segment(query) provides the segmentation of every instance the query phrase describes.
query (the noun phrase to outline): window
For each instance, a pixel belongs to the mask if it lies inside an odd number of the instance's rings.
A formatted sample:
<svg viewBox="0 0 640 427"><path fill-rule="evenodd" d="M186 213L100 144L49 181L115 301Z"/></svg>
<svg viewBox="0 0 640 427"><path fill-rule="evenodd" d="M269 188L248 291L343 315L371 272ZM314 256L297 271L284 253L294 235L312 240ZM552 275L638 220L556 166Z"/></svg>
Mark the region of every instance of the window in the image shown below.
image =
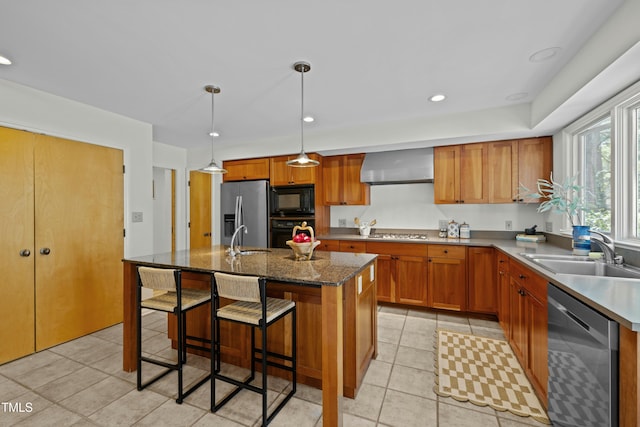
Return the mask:
<svg viewBox="0 0 640 427"><path fill-rule="evenodd" d="M599 120L578 134L579 151L581 152L581 171L579 179L584 189L583 197L586 207L582 216L583 223L594 229L607 233L611 232L611 153L611 118L608 116L603 119Z"/></svg>
<svg viewBox="0 0 640 427"><path fill-rule="evenodd" d="M563 146L565 162L562 168L567 176L577 175L579 184L584 188L583 200L585 206L581 218L583 223L595 229L609 234L617 243L637 248L640 244L640 82L637 83L598 107L563 130Z"/></svg>

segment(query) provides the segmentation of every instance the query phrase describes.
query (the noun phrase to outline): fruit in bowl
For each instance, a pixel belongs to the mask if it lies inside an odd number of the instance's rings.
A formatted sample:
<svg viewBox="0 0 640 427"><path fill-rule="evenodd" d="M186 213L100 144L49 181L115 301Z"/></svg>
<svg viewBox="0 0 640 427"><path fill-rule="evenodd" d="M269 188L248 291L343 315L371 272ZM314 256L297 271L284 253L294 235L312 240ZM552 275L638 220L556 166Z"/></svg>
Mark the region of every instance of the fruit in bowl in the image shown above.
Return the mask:
<svg viewBox="0 0 640 427"><path fill-rule="evenodd" d="M301 226L296 226L293 228L292 239L285 243L292 248L296 260L307 260L311 259L314 250L320 243L320 241L315 240L314 235L313 228L309 226L304 221Z"/></svg>

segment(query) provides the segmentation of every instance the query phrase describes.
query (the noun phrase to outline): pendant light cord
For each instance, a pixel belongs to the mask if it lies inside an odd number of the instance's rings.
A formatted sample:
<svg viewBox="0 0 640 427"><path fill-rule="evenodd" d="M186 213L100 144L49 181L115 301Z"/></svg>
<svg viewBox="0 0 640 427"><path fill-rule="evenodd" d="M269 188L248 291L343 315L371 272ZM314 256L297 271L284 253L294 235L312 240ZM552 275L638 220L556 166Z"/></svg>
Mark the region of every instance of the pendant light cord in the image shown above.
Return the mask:
<svg viewBox="0 0 640 427"><path fill-rule="evenodd" d="M301 113L300 117L301 137L301 148L303 154L304 152L304 118L304 76L305 72L303 67L303 69L301 73Z"/></svg>
<svg viewBox="0 0 640 427"><path fill-rule="evenodd" d="M215 94L215 87L211 92L211 134L212 156L212 162L214 158L214 140L215 136L214 127L214 123L215 100L214 102Z"/></svg>

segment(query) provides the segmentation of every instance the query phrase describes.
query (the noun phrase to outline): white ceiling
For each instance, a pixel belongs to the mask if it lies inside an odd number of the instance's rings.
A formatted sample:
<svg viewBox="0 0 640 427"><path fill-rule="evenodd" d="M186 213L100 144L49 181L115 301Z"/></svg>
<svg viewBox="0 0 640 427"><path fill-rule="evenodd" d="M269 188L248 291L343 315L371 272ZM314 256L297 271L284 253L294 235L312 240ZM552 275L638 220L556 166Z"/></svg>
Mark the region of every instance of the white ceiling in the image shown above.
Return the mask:
<svg viewBox="0 0 640 427"><path fill-rule="evenodd" d="M530 103L624 0L392 0L325 0L314 2L295 0L260 1L176 0L0 0L0 53L14 61L12 66L0 66L1 78L153 124L154 141L189 148L210 145L211 97L203 89L206 84L219 85L222 92L216 96L216 128L222 134L215 142L221 146L271 141L299 135L300 75L291 68L296 60L310 61L312 69L305 76L305 110L317 119L305 128L305 135L408 119L433 120L446 115ZM556 57L544 62L529 62L531 54L549 47L561 47ZM443 103L431 103L426 99L437 92L448 95ZM508 95L526 93L524 100L507 101Z"/></svg>

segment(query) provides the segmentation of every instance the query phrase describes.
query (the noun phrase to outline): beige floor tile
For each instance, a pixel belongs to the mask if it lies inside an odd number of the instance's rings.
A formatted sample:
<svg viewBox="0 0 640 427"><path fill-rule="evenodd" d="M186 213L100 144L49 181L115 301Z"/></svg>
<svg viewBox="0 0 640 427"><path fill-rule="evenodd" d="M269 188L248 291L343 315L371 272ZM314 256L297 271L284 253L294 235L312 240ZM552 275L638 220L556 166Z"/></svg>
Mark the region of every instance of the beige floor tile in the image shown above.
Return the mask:
<svg viewBox="0 0 640 427"><path fill-rule="evenodd" d="M436 401L392 390L387 390L379 419L379 422L391 427L416 427L433 426L437 425L437 405Z"/></svg>
<svg viewBox="0 0 640 427"><path fill-rule="evenodd" d="M388 382L391 369L393 365L389 363L381 362L376 360L372 360L368 369L363 379L363 383L375 385L382 387L386 387Z"/></svg>
<svg viewBox="0 0 640 427"><path fill-rule="evenodd" d="M501 326L497 320L493 320L482 318L477 318L471 317L467 320L469 320L469 324L473 327L491 328L494 329L502 330Z"/></svg>
<svg viewBox="0 0 640 427"><path fill-rule="evenodd" d="M29 389L6 377L0 375L0 402L7 402L11 401L17 397L29 392Z"/></svg>
<svg viewBox="0 0 640 427"><path fill-rule="evenodd" d="M132 425L168 401L166 397L149 390L144 390L140 392L133 390L89 416L90 420L105 426L121 426ZM177 412L181 408L176 408ZM172 401L176 406L181 406L176 404Z"/></svg>
<svg viewBox="0 0 640 427"><path fill-rule="evenodd" d="M292 397L272 421L268 426L277 427L314 427L322 415L322 406L314 403Z"/></svg>
<svg viewBox="0 0 640 427"><path fill-rule="evenodd" d="M377 334L378 336L378 341L396 345L399 343L401 334L399 330L378 326Z"/></svg>
<svg viewBox="0 0 640 427"><path fill-rule="evenodd" d="M378 419L384 398L386 389L383 387L367 384L363 384L360 389L355 399L343 398L343 410L345 413L375 421Z"/></svg>
<svg viewBox="0 0 640 427"><path fill-rule="evenodd" d="M490 328L479 326L475 326L471 325L471 330L474 335L495 339L502 340L506 340L504 333L501 329Z"/></svg>
<svg viewBox="0 0 640 427"><path fill-rule="evenodd" d="M226 418L231 419L245 425L253 425L256 421L262 417L262 396L249 390L242 390L220 409L216 413ZM269 391L267 395L268 408L270 408L280 393ZM223 395L216 392L216 401L220 401Z"/></svg>
<svg viewBox="0 0 640 427"><path fill-rule="evenodd" d="M507 411L500 412L496 411L501 427L513 427L532 426L541 427L546 425L538 421L533 418L529 417L524 417L517 415L511 413Z"/></svg>
<svg viewBox="0 0 640 427"><path fill-rule="evenodd" d="M399 346L395 361L395 365L404 366L432 372L435 371L435 352L433 351L414 348L411 347Z"/></svg>
<svg viewBox="0 0 640 427"><path fill-rule="evenodd" d="M457 323L463 324L465 325L469 325L469 319L467 316L450 312L447 313L443 312L437 312L437 318L438 322Z"/></svg>
<svg viewBox="0 0 640 427"><path fill-rule="evenodd" d="M482 412L491 415L496 415L497 411L489 406L482 406L476 405L468 401L459 401L453 398L440 396L439 398L439 402L450 405L454 406L458 406L469 410L473 410L478 412Z"/></svg>
<svg viewBox="0 0 640 427"><path fill-rule="evenodd" d="M398 349L398 345L384 342L382 341L378 341L377 346L378 352L377 356L375 360L381 361L382 362L393 363L395 359Z"/></svg>
<svg viewBox="0 0 640 427"><path fill-rule="evenodd" d="M50 351L61 355L78 362L90 365L95 362L118 353L122 354L122 346L90 335L88 335L51 348Z"/></svg>
<svg viewBox="0 0 640 427"><path fill-rule="evenodd" d="M168 374L156 382L148 386L148 389L166 396L176 399L178 394L178 372L175 371ZM183 368L183 391L186 391L190 387L205 377L209 374L209 370L205 371L186 365ZM151 375L148 377L143 377L143 382L152 377Z"/></svg>
<svg viewBox="0 0 640 427"><path fill-rule="evenodd" d="M36 426L41 427L50 426L54 427L73 426L82 419L81 416L57 405L52 405L38 412L31 416L22 420L13 426Z"/></svg>
<svg viewBox="0 0 640 427"><path fill-rule="evenodd" d="M462 323L458 322L454 322L442 321L438 320L438 329L469 334L471 334L471 327L467 324Z"/></svg>
<svg viewBox="0 0 640 427"><path fill-rule="evenodd" d="M412 318L416 318L429 319L436 320L437 318L437 314L435 311L419 310L415 310L409 309L407 315L408 319Z"/></svg>
<svg viewBox="0 0 640 427"><path fill-rule="evenodd" d="M304 384L298 384L295 396L296 398L304 400L321 405L322 403L322 390L311 387Z"/></svg>
<svg viewBox="0 0 640 427"><path fill-rule="evenodd" d="M153 410L137 422L136 426L141 426L157 427L161 426L184 427L190 426L206 415L209 411L194 407L186 403L179 405L173 400L168 400L160 406Z"/></svg>
<svg viewBox="0 0 640 427"><path fill-rule="evenodd" d="M436 342L436 338L435 333L428 331L424 332L420 332L410 331L404 330L401 337L400 341L400 345L402 346L420 349L430 351L434 351Z"/></svg>
<svg viewBox="0 0 640 427"><path fill-rule="evenodd" d="M437 327L437 321L432 319L414 318L407 318L405 324L404 331L435 334Z"/></svg>
<svg viewBox="0 0 640 427"><path fill-rule="evenodd" d="M399 315L391 313L379 312L377 321L378 327L382 327L395 330L402 330L404 326L405 322L406 316L402 315Z"/></svg>
<svg viewBox="0 0 640 427"><path fill-rule="evenodd" d="M60 355L47 350L39 352L5 364L0 366L0 374L1 374L8 378L15 379L36 369L62 359Z"/></svg>
<svg viewBox="0 0 640 427"><path fill-rule="evenodd" d="M211 426L220 427L244 427L244 425L212 413L207 413L194 424L193 423L193 427L213 427Z"/></svg>
<svg viewBox="0 0 640 427"><path fill-rule="evenodd" d="M433 390L435 382L435 373L407 367L395 365L391 373L388 388L406 393L436 400L437 396Z"/></svg>
<svg viewBox="0 0 640 427"><path fill-rule="evenodd" d="M63 357L45 365L40 366L15 378L19 382L25 386L34 389L72 373L82 368L83 365L75 361Z"/></svg>
<svg viewBox="0 0 640 427"><path fill-rule="evenodd" d="M439 425L449 427L475 427L479 426L488 427L499 427L498 420L496 416L457 406L455 406L440 402L438 406L438 415Z"/></svg>
<svg viewBox="0 0 640 427"><path fill-rule="evenodd" d="M95 369L87 367L82 367L76 371L57 379L37 388L36 391L48 399L54 402L58 402L82 390L107 378L107 374Z"/></svg>
<svg viewBox="0 0 640 427"><path fill-rule="evenodd" d="M404 308L397 307L389 305L383 305L379 306L379 313L388 313L406 316L408 312L408 310Z"/></svg>
<svg viewBox="0 0 640 427"><path fill-rule="evenodd" d="M32 391L28 391L25 393L15 397L8 401L6 407L3 405L0 410L0 425L5 425L10 426L28 418L36 415L44 411L54 403L37 394Z"/></svg>
<svg viewBox="0 0 640 427"><path fill-rule="evenodd" d="M102 339L113 342L117 344L121 344L123 335L123 325L121 323L90 334L94 337Z"/></svg>
<svg viewBox="0 0 640 427"><path fill-rule="evenodd" d="M109 377L104 380L97 383L61 401L60 404L66 408L82 415L88 416L135 389L135 385L113 377Z"/></svg>

